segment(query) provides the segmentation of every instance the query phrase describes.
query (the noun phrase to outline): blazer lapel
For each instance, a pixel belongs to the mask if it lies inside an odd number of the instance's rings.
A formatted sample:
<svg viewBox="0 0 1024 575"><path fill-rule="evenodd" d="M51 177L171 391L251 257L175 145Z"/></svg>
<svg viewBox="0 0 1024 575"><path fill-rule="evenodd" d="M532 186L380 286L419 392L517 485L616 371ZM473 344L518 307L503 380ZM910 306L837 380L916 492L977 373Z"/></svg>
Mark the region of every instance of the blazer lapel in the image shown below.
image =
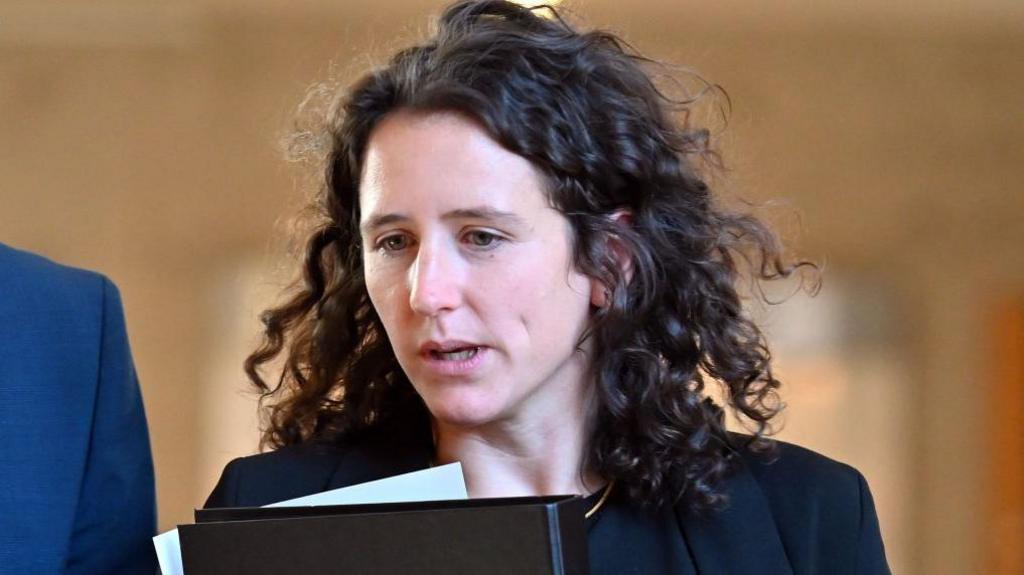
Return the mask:
<svg viewBox="0 0 1024 575"><path fill-rule="evenodd" d="M763 493L744 464L724 482L729 501L725 509L702 516L689 513L677 506L676 511L679 522L693 555L694 562L701 575L748 573L792 575L793 571L780 538L775 522Z"/></svg>

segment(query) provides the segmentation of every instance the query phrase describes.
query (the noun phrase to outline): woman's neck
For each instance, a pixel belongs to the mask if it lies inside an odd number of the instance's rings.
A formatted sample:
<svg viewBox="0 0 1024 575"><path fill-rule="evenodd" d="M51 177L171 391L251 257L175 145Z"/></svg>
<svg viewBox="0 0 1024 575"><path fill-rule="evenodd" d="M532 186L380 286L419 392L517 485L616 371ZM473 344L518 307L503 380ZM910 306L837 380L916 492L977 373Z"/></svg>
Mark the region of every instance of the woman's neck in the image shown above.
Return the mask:
<svg viewBox="0 0 1024 575"><path fill-rule="evenodd" d="M600 488L605 482L589 469L581 473L589 432L587 410L580 405L581 412L577 417L564 413L547 421L519 422L501 422L470 428L451 426L435 420L434 426L437 463L461 462L470 498L567 494L588 494Z"/></svg>

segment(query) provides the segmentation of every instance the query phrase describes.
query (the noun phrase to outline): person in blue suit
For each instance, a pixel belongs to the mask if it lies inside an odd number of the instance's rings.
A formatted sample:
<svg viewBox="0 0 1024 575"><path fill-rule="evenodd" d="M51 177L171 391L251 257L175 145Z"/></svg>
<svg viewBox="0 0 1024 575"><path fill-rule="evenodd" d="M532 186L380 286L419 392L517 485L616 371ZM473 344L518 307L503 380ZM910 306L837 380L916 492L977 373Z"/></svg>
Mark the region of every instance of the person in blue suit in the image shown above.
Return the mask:
<svg viewBox="0 0 1024 575"><path fill-rule="evenodd" d="M119 292L110 280L97 273L60 265L42 257L0 244L0 497L0 573L23 574L66 573L70 574L155 573L156 563L150 540L156 529L154 479L148 432L140 391L129 347Z"/></svg>

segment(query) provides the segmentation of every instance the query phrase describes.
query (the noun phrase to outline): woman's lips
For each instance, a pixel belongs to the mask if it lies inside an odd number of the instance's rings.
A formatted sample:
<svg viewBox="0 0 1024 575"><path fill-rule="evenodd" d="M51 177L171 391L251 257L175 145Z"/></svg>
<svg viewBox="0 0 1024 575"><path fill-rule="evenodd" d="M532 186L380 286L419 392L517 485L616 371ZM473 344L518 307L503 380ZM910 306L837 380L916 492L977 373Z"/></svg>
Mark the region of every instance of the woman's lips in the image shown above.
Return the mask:
<svg viewBox="0 0 1024 575"><path fill-rule="evenodd" d="M465 376L470 375L479 370L489 355L490 349L483 346L473 346L450 351L446 353L436 349L426 350L419 355L428 370L438 375L449 376Z"/></svg>

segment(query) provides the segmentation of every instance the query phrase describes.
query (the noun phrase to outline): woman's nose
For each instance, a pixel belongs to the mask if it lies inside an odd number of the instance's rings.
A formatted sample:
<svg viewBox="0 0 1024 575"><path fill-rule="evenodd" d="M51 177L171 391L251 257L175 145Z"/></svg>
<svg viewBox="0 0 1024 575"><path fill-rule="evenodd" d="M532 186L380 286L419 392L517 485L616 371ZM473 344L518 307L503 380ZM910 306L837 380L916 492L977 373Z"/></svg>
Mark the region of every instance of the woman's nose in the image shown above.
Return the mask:
<svg viewBox="0 0 1024 575"><path fill-rule="evenodd" d="M434 248L423 246L409 271L410 291L410 306L415 312L426 316L433 317L456 308L461 304L461 288L459 284L456 259L453 255L447 254L443 248Z"/></svg>

